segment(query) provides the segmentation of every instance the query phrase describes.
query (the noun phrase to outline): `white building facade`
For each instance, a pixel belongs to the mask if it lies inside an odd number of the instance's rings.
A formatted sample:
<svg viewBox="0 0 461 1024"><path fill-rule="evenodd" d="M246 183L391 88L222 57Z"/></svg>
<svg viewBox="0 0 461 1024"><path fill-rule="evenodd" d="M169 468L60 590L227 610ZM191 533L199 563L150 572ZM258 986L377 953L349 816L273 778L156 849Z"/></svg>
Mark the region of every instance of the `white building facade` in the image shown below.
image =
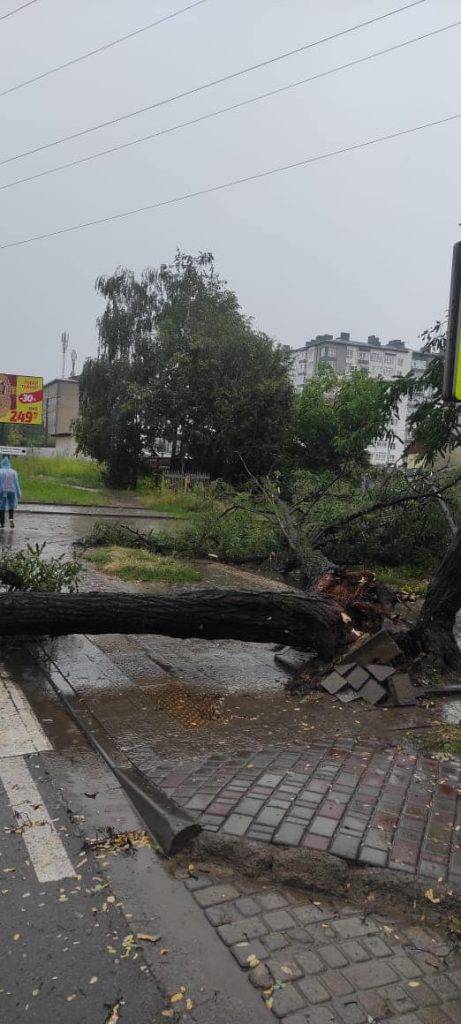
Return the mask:
<svg viewBox="0 0 461 1024"><path fill-rule="evenodd" d="M422 373L430 356L424 353L411 350L398 338L381 344L379 337L371 334L365 342L351 340L349 333L342 332L337 338L332 335L319 335L314 339L305 343L304 347L294 350L291 376L296 391L301 392L306 381L313 377L319 364L325 362L332 366L338 374L345 374L354 369L364 369L370 376L390 379L404 375L413 369L418 376ZM409 437L407 424L408 418L417 400L410 401L406 395L401 401L392 427L395 432L395 439L390 442L383 440L369 447L371 462L376 465L390 465L400 460Z"/></svg>

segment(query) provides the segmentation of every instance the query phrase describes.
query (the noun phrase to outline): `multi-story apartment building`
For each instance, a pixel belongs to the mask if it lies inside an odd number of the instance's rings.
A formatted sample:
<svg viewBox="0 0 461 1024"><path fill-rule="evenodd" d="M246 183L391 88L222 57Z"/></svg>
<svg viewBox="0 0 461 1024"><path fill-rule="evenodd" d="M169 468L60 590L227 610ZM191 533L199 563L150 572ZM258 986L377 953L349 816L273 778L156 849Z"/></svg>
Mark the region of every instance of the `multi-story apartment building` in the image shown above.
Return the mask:
<svg viewBox="0 0 461 1024"><path fill-rule="evenodd" d="M430 357L427 353L410 350L399 338L384 343L375 335L370 335L366 342L352 340L349 333L341 332L338 338L328 334L320 335L305 344L302 348L293 351L292 380L296 390L301 391L305 382L314 375L319 364L327 362L340 374L344 374L353 369L364 369L373 377L388 379L404 375L413 369L418 375L422 373ZM405 396L400 403L392 425L396 438L390 442L384 441L378 442L370 448L371 463L379 465L392 464L401 458L405 445L409 438L407 424L408 416L417 403L417 399L409 400Z"/></svg>

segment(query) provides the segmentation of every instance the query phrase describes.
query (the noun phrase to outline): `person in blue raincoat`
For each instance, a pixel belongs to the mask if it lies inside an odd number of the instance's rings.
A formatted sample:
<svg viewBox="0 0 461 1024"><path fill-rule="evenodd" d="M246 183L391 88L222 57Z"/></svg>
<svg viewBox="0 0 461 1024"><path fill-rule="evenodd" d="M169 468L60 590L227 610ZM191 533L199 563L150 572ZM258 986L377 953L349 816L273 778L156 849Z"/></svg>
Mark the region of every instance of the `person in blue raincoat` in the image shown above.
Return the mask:
<svg viewBox="0 0 461 1024"><path fill-rule="evenodd" d="M5 528L5 514L7 509L8 511L10 528L14 528L14 512L18 505L21 494L19 479L18 474L12 467L9 458L5 456L2 461L0 469L0 529Z"/></svg>

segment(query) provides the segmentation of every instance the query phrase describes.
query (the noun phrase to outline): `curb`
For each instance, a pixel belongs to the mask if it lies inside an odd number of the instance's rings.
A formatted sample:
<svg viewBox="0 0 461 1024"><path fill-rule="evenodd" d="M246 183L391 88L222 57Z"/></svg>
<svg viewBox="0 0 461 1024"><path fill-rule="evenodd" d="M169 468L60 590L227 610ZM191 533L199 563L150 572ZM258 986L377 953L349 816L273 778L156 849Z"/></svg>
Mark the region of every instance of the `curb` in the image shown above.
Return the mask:
<svg viewBox="0 0 461 1024"><path fill-rule="evenodd" d="M121 764L117 748L97 738L97 733L102 734L103 730L92 714L86 710L77 710L74 691L64 677L58 682L44 667L51 687L64 705L74 722L96 752L102 758L118 780L154 839L159 845L166 856L172 856L179 853L195 839L201 831L201 826L185 811L159 788L149 781L130 763Z"/></svg>
<svg viewBox="0 0 461 1024"><path fill-rule="evenodd" d="M410 911L412 916L450 932L450 918L461 916L461 894L430 880L414 879L405 872L359 865L327 853L258 843L203 831L193 841L190 852L198 868L201 860L217 860L231 863L248 878L261 878L262 874L272 882L307 891L321 892L352 902L364 905L364 914ZM424 893L432 891L437 902L433 904Z"/></svg>
<svg viewBox="0 0 461 1024"><path fill-rule="evenodd" d="M52 515L81 516L91 514L89 510L99 510L99 512L94 511L94 518L97 518L98 514L104 515L108 518L115 518L119 516L124 518L137 519L180 521L184 521L184 517L172 516L167 513L157 513L153 514L150 510L143 511L132 507L83 505L66 507L61 505L50 505L44 502L27 502L26 505L33 506L28 508L20 505L18 510L23 514L37 514L37 508L41 508L45 507L46 511L38 514ZM110 516L107 515L110 509Z"/></svg>

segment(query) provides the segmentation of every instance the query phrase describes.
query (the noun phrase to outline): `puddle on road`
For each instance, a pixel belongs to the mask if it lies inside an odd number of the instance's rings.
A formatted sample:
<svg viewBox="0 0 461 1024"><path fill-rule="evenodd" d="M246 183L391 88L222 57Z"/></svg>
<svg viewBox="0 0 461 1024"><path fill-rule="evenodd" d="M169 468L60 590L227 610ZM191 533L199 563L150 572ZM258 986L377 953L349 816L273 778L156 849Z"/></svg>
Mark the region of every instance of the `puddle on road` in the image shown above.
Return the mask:
<svg viewBox="0 0 461 1024"><path fill-rule="evenodd" d="M75 515L36 513L21 514L19 509L16 519L16 527L14 531L6 531L1 539L2 546L17 549L22 548L29 544L41 544L46 541L46 555L53 556L68 554L72 544L88 534L97 520L107 518L103 515ZM180 526L182 521L175 519L156 519L139 517L135 519L124 518L123 513L118 516L111 514L109 520L145 531L167 532L174 533Z"/></svg>

